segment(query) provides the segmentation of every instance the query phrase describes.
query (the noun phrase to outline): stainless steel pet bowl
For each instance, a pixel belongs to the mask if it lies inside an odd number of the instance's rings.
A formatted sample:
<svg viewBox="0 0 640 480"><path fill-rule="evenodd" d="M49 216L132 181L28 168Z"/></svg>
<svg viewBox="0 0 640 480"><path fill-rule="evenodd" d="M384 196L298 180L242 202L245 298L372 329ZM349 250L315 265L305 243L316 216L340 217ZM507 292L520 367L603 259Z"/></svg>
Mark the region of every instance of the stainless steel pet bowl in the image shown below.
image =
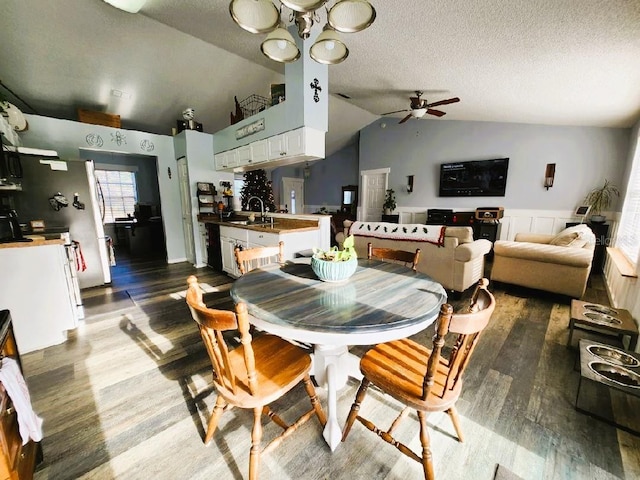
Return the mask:
<svg viewBox="0 0 640 480"><path fill-rule="evenodd" d="M589 367L593 373L609 381L625 387L636 388L640 388L640 375L624 368L623 367L600 361L594 361L589 363Z"/></svg>
<svg viewBox="0 0 640 480"><path fill-rule="evenodd" d="M636 367L640 366L640 361L634 357L618 349L611 347L600 345L590 345L586 347L589 352L594 355L605 361L605 362L625 367Z"/></svg>

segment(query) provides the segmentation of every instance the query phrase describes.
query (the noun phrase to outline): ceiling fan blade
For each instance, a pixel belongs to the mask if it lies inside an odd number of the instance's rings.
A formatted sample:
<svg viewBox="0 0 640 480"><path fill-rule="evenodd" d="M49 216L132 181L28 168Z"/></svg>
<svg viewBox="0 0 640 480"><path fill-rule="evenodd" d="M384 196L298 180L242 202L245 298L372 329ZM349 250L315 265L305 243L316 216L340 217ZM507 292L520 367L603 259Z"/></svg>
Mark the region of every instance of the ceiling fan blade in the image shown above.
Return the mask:
<svg viewBox="0 0 640 480"><path fill-rule="evenodd" d="M444 105L458 102L461 100L457 97L456 97L436 102L427 105L427 109L428 108L435 106Z"/></svg>
<svg viewBox="0 0 640 480"><path fill-rule="evenodd" d="M410 110L406 109L402 109L402 110L387 112L379 115L388 115L403 112L407 112Z"/></svg>
<svg viewBox="0 0 640 480"><path fill-rule="evenodd" d="M399 124L405 123L405 122L409 120L412 116L413 115L409 114L400 121L399 120Z"/></svg>
<svg viewBox="0 0 640 480"><path fill-rule="evenodd" d="M441 117L445 115L447 113L442 111L433 109L427 109L427 114L434 115L438 117Z"/></svg>

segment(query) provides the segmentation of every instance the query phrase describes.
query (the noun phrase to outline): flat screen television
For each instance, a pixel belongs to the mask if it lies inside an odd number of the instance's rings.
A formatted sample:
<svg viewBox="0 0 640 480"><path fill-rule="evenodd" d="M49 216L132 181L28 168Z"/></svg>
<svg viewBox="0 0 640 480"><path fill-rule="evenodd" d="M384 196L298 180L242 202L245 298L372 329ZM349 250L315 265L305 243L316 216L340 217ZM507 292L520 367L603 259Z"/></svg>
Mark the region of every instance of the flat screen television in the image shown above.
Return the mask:
<svg viewBox="0 0 640 480"><path fill-rule="evenodd" d="M485 196L505 196L509 158L458 162L441 164L440 173L439 196L444 197Z"/></svg>

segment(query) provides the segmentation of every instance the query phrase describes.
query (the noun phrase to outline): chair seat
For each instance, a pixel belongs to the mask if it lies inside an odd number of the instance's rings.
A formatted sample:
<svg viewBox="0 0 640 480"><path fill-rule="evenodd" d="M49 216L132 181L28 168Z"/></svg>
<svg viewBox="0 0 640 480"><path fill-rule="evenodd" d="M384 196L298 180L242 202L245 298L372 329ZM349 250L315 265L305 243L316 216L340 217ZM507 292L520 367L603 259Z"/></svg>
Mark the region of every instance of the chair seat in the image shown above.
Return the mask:
<svg viewBox="0 0 640 480"><path fill-rule="evenodd" d="M432 389L426 400L422 400L423 385L428 361L431 350L410 339L402 339L395 341L380 344L369 350L363 357L360 363L360 369L364 376L378 387L398 400L417 410L428 412L445 410L454 405L460 394L463 382L457 382L455 388L444 391L444 387L449 370L448 359L440 357Z"/></svg>
<svg viewBox="0 0 640 480"><path fill-rule="evenodd" d="M310 355L300 348L278 337L271 335L262 335L253 339L252 344L256 367L257 381L260 386L259 394L251 396L249 388L249 383L246 375L237 377L238 387L235 394L228 388L221 385L214 376L214 383L221 396L229 403L242 408L254 408L269 404L279 398L301 381L310 370L311 360ZM246 372L244 365L244 349L242 344L229 353L230 362L235 372Z"/></svg>

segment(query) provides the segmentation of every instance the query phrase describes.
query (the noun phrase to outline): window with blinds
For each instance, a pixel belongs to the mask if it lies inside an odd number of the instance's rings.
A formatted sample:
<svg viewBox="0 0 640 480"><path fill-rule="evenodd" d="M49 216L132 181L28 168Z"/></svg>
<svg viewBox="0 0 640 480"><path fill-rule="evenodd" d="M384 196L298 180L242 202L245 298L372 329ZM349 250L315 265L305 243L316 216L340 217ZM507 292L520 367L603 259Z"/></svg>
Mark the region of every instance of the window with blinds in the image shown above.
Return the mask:
<svg viewBox="0 0 640 480"><path fill-rule="evenodd" d="M640 154L640 134L636 140L636 147L628 185L622 209L622 213L617 234L616 245L632 263L637 266L640 261Z"/></svg>
<svg viewBox="0 0 640 480"><path fill-rule="evenodd" d="M104 223L112 223L119 218L126 218L128 214L133 217L137 200L137 193L135 172L115 170L100 170L96 169L95 174L100 186L102 195L104 199L105 210Z"/></svg>

